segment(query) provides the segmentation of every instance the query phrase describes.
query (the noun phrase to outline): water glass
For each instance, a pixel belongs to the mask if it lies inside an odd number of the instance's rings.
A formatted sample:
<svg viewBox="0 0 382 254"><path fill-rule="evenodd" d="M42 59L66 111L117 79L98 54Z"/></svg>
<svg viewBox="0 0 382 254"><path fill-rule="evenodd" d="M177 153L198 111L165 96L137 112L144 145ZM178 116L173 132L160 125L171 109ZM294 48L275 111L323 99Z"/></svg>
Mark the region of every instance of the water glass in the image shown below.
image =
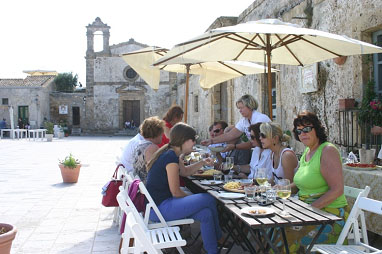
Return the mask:
<svg viewBox="0 0 382 254"><path fill-rule="evenodd" d="M226 174L228 175L224 175L224 181L227 182L231 182L232 180L232 175L230 174Z"/></svg>
<svg viewBox="0 0 382 254"><path fill-rule="evenodd" d="M222 174L218 173L214 173L213 176L214 181L221 181L222 179Z"/></svg>
<svg viewBox="0 0 382 254"><path fill-rule="evenodd" d="M269 185L266 189L266 194L267 204L268 202L272 202L276 201L276 189L270 186Z"/></svg>
<svg viewBox="0 0 382 254"><path fill-rule="evenodd" d="M253 201L255 197L256 190L256 186L245 186L244 189L247 201L248 200Z"/></svg>

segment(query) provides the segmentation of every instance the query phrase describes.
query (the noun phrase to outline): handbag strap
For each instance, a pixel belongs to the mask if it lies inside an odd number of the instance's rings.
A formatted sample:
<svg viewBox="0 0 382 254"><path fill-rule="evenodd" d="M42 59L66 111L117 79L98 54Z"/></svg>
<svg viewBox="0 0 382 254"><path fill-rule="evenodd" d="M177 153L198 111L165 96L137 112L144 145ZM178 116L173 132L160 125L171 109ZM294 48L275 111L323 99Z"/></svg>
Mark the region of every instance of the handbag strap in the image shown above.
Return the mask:
<svg viewBox="0 0 382 254"><path fill-rule="evenodd" d="M124 165L122 164L118 164L112 177L114 178L112 179L117 179L117 175L119 167L121 167L121 165L124 169Z"/></svg>

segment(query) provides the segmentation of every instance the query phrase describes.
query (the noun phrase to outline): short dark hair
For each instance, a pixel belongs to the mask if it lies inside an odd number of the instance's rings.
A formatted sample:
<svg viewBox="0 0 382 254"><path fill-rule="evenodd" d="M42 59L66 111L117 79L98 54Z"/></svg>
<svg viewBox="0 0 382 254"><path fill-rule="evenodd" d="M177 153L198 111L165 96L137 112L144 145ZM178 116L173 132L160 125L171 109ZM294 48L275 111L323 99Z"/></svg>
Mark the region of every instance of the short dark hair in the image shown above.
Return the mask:
<svg viewBox="0 0 382 254"><path fill-rule="evenodd" d="M221 126L223 130L228 127L228 125L225 121L221 120L222 121L218 121L214 123L214 126L219 125L217 124L221 125Z"/></svg>
<svg viewBox="0 0 382 254"><path fill-rule="evenodd" d="M297 131L297 126L313 126L316 132L316 135L319 140L321 144L327 141L327 136L325 132L325 128L322 125L321 121L320 121L315 113L307 111L303 111L295 118L293 123L294 127L293 130L294 136L296 140L301 142L298 136Z"/></svg>

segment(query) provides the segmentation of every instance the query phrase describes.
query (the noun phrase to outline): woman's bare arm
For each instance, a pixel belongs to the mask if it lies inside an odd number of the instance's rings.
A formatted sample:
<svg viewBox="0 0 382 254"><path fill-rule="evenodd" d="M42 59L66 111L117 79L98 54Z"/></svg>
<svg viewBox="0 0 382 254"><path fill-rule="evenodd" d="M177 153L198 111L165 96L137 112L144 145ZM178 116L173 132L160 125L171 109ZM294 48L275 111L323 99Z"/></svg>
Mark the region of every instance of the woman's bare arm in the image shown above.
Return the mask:
<svg viewBox="0 0 382 254"><path fill-rule="evenodd" d="M167 171L169 187L173 197L178 197L176 198L188 196L187 195L187 194L180 189L179 178L179 165L176 163L168 163L166 167L166 171Z"/></svg>
<svg viewBox="0 0 382 254"><path fill-rule="evenodd" d="M322 152L321 159L321 168L320 170L323 177L329 186L329 190L322 196L314 202L313 201L312 206L320 209L326 207L343 194L344 188L342 168L342 164L340 158L340 156L336 148L333 147L329 145L324 147Z"/></svg>

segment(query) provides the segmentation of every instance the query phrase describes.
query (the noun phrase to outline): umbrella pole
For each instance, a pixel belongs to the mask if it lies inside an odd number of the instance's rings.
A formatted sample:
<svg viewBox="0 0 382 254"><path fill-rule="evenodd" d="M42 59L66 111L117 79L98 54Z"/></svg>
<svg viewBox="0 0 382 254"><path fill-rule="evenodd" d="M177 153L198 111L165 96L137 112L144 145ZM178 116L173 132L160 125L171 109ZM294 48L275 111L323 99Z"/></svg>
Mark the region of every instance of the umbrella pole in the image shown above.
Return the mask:
<svg viewBox="0 0 382 254"><path fill-rule="evenodd" d="M185 123L187 123L188 107L188 103L189 87L189 78L190 64L186 64L186 79L185 96L185 113L184 120L185 118Z"/></svg>
<svg viewBox="0 0 382 254"><path fill-rule="evenodd" d="M267 34L267 43L266 47L267 61L268 71L267 69L268 75L268 105L269 117L272 121L273 120L272 105L272 81L271 62L271 51L270 36L271 35Z"/></svg>

